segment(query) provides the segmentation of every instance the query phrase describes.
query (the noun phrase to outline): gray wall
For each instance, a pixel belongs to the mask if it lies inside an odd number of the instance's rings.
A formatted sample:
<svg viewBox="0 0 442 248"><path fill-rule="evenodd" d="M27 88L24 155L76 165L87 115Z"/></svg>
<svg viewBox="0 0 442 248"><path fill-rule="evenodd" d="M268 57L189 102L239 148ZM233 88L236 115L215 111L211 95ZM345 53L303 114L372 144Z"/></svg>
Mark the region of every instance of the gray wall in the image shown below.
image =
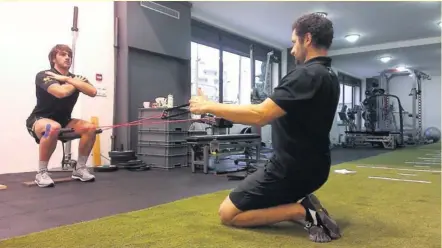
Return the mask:
<svg viewBox="0 0 442 248"><path fill-rule="evenodd" d="M141 7L140 2L115 2L115 14L119 21L118 30L118 42L116 67L115 124L124 123L137 120L137 109L142 106L142 102L152 100L159 96L165 96L170 93L174 94L174 104L181 104L188 101L190 97L190 91L191 17L190 11L191 5L187 2L157 2L160 4L180 12L180 19L176 19L149 9ZM136 150L136 128L121 127L114 130L116 147L123 145L124 148Z"/></svg>
<svg viewBox="0 0 442 248"><path fill-rule="evenodd" d="M190 59L191 55L190 41L191 39L191 20L190 5L178 2L157 2L160 4L180 12L180 18L179 20L149 9L141 7L139 1L127 2L128 14L128 45L131 47L166 55L184 59Z"/></svg>
<svg viewBox="0 0 442 248"><path fill-rule="evenodd" d="M188 102L191 94L190 81L190 60L181 60L171 57L167 57L149 52L131 48L129 52L129 115L129 120L136 120L138 117L138 108L142 107L142 103L146 101L152 102L158 97L162 96L167 97L168 94L174 94L174 105L180 105ZM137 145L137 126L132 126L130 133L130 144L131 149L135 150Z"/></svg>

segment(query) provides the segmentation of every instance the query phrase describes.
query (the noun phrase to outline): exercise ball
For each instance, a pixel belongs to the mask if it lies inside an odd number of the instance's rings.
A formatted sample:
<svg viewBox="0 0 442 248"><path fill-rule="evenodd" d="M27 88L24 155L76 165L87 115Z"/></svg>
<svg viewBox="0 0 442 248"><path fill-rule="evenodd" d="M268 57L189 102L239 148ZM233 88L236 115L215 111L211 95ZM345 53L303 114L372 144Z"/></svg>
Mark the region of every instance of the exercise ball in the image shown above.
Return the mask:
<svg viewBox="0 0 442 248"><path fill-rule="evenodd" d="M424 138L427 140L432 140L433 143L435 143L439 141L441 137L441 132L438 128L434 127L430 127L426 129L424 133Z"/></svg>

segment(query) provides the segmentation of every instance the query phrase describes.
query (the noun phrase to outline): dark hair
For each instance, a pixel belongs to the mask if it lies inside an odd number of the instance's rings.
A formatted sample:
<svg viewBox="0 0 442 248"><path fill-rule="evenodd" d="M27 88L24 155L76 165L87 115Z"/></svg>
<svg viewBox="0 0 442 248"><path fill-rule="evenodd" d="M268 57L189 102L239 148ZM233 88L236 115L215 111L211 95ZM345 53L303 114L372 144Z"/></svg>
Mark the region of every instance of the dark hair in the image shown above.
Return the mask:
<svg viewBox="0 0 442 248"><path fill-rule="evenodd" d="M68 53L71 58L72 58L72 50L68 45L60 44L56 44L51 50L48 55L48 57L51 68L55 66L54 65L53 61L58 53L63 51L64 52Z"/></svg>
<svg viewBox="0 0 442 248"><path fill-rule="evenodd" d="M292 31L296 29L296 34L300 39L301 43L307 33L311 33L312 41L313 45L317 48L322 48L329 49L332 43L333 38L334 34L333 25L331 21L322 15L315 13L311 13L313 14L308 14L301 17L292 25Z"/></svg>

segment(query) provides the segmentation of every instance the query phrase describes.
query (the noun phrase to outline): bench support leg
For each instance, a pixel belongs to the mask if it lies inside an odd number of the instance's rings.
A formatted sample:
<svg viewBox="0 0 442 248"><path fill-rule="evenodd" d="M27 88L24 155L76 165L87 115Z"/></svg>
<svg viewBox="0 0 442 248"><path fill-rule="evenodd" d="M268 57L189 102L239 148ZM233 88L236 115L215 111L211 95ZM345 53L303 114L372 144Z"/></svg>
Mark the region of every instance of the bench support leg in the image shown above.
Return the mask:
<svg viewBox="0 0 442 248"><path fill-rule="evenodd" d="M57 167L49 170L51 172L72 172L76 165L77 161L71 159L71 153L66 153L65 147L63 142L62 141L63 154L61 162L61 167Z"/></svg>

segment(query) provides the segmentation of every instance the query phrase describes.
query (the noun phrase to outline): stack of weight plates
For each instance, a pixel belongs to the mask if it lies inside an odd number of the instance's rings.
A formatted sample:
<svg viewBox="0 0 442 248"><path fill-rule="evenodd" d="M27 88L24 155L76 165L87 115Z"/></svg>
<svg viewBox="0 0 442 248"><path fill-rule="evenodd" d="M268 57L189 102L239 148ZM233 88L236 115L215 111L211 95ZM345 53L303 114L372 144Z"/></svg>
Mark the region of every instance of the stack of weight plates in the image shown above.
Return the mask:
<svg viewBox="0 0 442 248"><path fill-rule="evenodd" d="M109 154L110 160L110 164L115 166L119 169L125 169L133 171L147 170L150 169L150 166L146 165L142 160L138 160L136 154L135 156L135 152L131 150L126 150L128 151L110 151Z"/></svg>

